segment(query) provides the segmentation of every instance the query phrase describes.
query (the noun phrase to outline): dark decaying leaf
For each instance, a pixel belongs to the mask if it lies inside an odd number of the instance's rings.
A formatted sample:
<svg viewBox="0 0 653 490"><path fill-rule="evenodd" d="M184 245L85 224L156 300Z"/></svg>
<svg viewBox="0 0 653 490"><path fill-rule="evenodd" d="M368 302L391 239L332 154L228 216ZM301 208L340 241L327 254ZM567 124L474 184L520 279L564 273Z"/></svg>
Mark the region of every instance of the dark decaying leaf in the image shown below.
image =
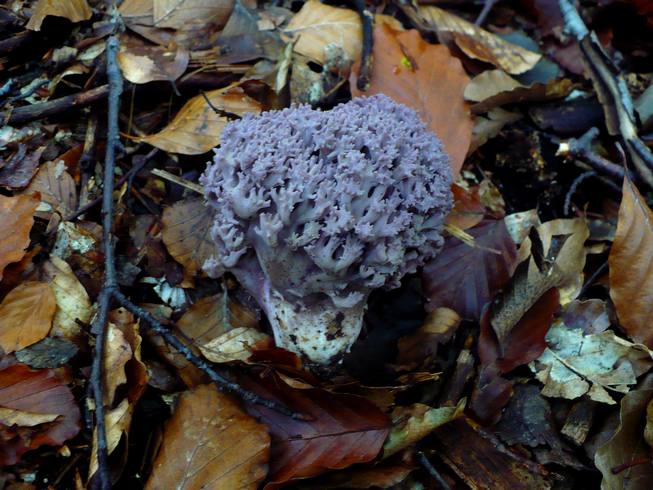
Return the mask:
<svg viewBox="0 0 653 490"><path fill-rule="evenodd" d="M15 154L5 163L0 158L0 186L6 187L12 189L21 189L28 185L38 168L40 156L45 149L45 145L31 152L27 153L25 145L21 144Z"/></svg>
<svg viewBox="0 0 653 490"><path fill-rule="evenodd" d="M466 484L469 488L482 489L543 490L552 488L552 483L547 480L546 476L547 472L543 466L532 462L515 452L505 450L500 442L495 437L479 428L475 428L473 424L463 417L437 428L434 433L435 449L441 455L443 460Z"/></svg>
<svg viewBox="0 0 653 490"><path fill-rule="evenodd" d="M510 279L516 264L516 247L508 232L503 220L486 220L476 226L465 231L474 237L474 247L454 237L447 238L443 249L438 256L424 267L422 277L424 292L428 299L427 309L431 311L438 307L447 307L452 309L464 318L475 319L480 318L481 310L506 283Z"/></svg>
<svg viewBox="0 0 653 490"><path fill-rule="evenodd" d="M314 420L296 420L264 407L248 404L246 411L268 426L272 439L270 466L267 489L278 488L281 484L296 479L312 477L333 469L342 469L357 463L368 462L375 458L381 449L389 431L389 420L378 408L365 399L357 396L331 393L317 388L299 389L291 388L276 375L272 373L240 380L243 384L265 398L277 401L293 410L308 416Z"/></svg>
<svg viewBox="0 0 653 490"><path fill-rule="evenodd" d="M67 440L75 436L80 431L80 412L71 391L57 376L53 370L32 370L23 364L15 364L0 371L0 405L4 417L0 421L0 466L15 464L26 451L45 445L60 446ZM11 414L22 422L19 426L10 423L5 419ZM48 416L49 422L42 422L44 416ZM35 421L30 423L30 418Z"/></svg>

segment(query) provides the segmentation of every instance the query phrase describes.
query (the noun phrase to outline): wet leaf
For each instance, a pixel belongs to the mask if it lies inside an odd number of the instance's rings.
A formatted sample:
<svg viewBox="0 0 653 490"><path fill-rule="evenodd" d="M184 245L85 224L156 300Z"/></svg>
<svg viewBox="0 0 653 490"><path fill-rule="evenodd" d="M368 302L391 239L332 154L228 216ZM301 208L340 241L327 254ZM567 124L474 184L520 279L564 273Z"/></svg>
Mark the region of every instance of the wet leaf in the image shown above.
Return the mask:
<svg viewBox="0 0 653 490"><path fill-rule="evenodd" d="M271 374L257 379L242 380L245 385L267 399L275 400L296 411L308 416L314 420L296 420L264 407L248 404L247 409L249 413L267 425L272 438L269 479L266 489L278 488L281 484L295 479L312 477L331 469L342 469L356 463L369 462L377 456L387 436L389 423L385 415L377 408L365 399L357 396L332 393L321 389L293 389L275 375Z"/></svg>
<svg viewBox="0 0 653 490"><path fill-rule="evenodd" d="M30 242L29 233L34 222L33 215L38 205L38 199L31 195L25 195L10 197L0 195L0 280L2 280L2 273L7 265L21 260Z"/></svg>
<svg viewBox="0 0 653 490"><path fill-rule="evenodd" d="M192 391L186 392L181 396L172 417L166 424L163 436L163 444L155 461L152 473L145 488L150 489L177 488L196 489L256 489L266 475L270 446L270 439L267 428L245 413L231 397L218 391L213 385L202 385Z"/></svg>
<svg viewBox="0 0 653 490"><path fill-rule="evenodd" d="M46 337L51 328L56 306L54 294L47 284L39 282L26 282L11 290L0 304L0 317L2 324L0 331L0 348L7 354L22 349L35 343Z"/></svg>
<svg viewBox="0 0 653 490"><path fill-rule="evenodd" d="M88 324L93 313L93 309L88 294L83 286L79 281L70 267L65 261L53 255L48 261L43 264L43 279L50 283L57 305L57 310L55 314L52 330L52 335L75 339L81 332L81 324Z"/></svg>
<svg viewBox="0 0 653 490"><path fill-rule="evenodd" d="M198 95L186 103L180 110L172 121L160 132L140 139L144 142L168 152L192 155L204 153L219 145L221 132L228 121L227 117L218 116L208 104L202 95ZM241 116L249 112L260 112L261 108L257 102L249 97L239 88L230 88L214 90L206 93L207 97L215 107Z"/></svg>
<svg viewBox="0 0 653 490"><path fill-rule="evenodd" d="M359 69L355 65L349 82L353 96L370 95L381 93L416 110L428 128L438 136L452 159L451 163L454 175L458 174L468 151L473 123L463 97L463 92L469 80L459 60L452 56L446 47L433 45L424 41L416 30L398 32L385 24L376 24L374 31L374 58L369 89L363 93L355 87Z"/></svg>
<svg viewBox="0 0 653 490"><path fill-rule="evenodd" d="M15 364L0 371L0 407L11 410L16 421L28 422L30 430L22 430L20 426L6 425L0 422L0 466L15 464L26 451L45 445L60 446L67 440L75 436L80 431L80 412L70 389L58 378L53 370L32 370L21 364ZM51 423L43 423L44 414L48 420L55 414L56 418Z"/></svg>
<svg viewBox="0 0 653 490"><path fill-rule="evenodd" d="M36 31L40 31L42 23L47 16L63 17L74 23L90 19L92 15L92 11L86 0L38 0L31 18L25 28Z"/></svg>
<svg viewBox="0 0 653 490"><path fill-rule="evenodd" d="M418 21L424 28L437 33L441 41L445 42L451 39L456 46L471 58L490 63L510 74L518 74L523 73L533 68L540 59L541 55L506 41L497 36L457 16L439 8L431 6L424 6L415 10L405 9L409 16Z"/></svg>
<svg viewBox="0 0 653 490"><path fill-rule="evenodd" d="M507 231L504 220L486 220L476 226L465 231L474 237L473 247L454 237L447 237L443 249L435 259L425 265L422 275L424 292L429 301L426 308L431 311L440 306L451 308L464 318L479 319L483 307L509 280L515 268L517 256L516 247Z"/></svg>
<svg viewBox="0 0 653 490"><path fill-rule="evenodd" d="M609 257L610 285L610 296L615 305L620 324L634 341L643 343L649 347L653 347L653 274L649 273L651 257L653 253L653 213L644 201L642 197L630 180L624 179L623 189L616 234Z"/></svg>
<svg viewBox="0 0 653 490"><path fill-rule="evenodd" d="M647 405L653 397L653 389L644 389L628 393L621 402L619 426L611 439L597 450L594 461L603 476L601 488L605 490L648 490L653 479L653 467L651 463L651 449L644 440L642 428L646 419L646 409Z"/></svg>
<svg viewBox="0 0 653 490"><path fill-rule="evenodd" d="M187 198L164 210L162 219L163 223L162 238L170 255L174 257L176 261L182 264L190 275L196 274L202 269L204 262L216 253L216 247L210 235L210 231L212 223L212 210L205 205L202 198Z"/></svg>

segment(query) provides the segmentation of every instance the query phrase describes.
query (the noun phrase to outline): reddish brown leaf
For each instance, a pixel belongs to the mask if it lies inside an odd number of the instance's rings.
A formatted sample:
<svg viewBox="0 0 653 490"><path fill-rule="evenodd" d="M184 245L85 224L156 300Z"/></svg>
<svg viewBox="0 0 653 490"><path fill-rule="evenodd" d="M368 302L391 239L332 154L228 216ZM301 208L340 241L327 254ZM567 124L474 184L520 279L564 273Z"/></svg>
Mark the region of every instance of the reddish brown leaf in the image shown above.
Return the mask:
<svg viewBox="0 0 653 490"><path fill-rule="evenodd" d="M163 436L163 444L155 461L152 474L145 489L170 489L174 488L195 489L256 489L266 474L270 443L270 438L264 425L258 423L244 412L233 398L220 392L212 385L203 385L182 395L171 418L166 424Z"/></svg>
<svg viewBox="0 0 653 490"><path fill-rule="evenodd" d="M539 299L521 318L505 338L498 340L496 335L491 325L492 309L490 308L485 312L481 321L481 330L478 349L481 361L485 366L495 363L502 373L507 373L519 366L527 363L539 357L546 347L545 337L552 323L553 317L559 306L559 296L557 288L552 288L543 294Z"/></svg>
<svg viewBox="0 0 653 490"><path fill-rule="evenodd" d="M36 425L28 430L22 430L18 427L0 424L0 466L17 463L26 451L45 445L59 446L79 432L80 426L80 411L69 388L57 378L54 370L47 369L34 371L21 364L15 364L0 371L0 407L23 413L28 416L51 415L57 416L53 422Z"/></svg>
<svg viewBox="0 0 653 490"><path fill-rule="evenodd" d="M0 195L0 281L5 267L9 264L21 260L30 241L29 237L29 233L34 222L33 217L34 212L38 206L39 200L31 195L24 195L9 197Z"/></svg>
<svg viewBox="0 0 653 490"><path fill-rule="evenodd" d="M631 181L624 178L622 200L620 207L616 234L609 257L610 285L610 295L615 305L620 323L626 332L634 341L643 343L649 347L653 347L653 277L650 271L653 252L653 213Z"/></svg>
<svg viewBox="0 0 653 490"><path fill-rule="evenodd" d="M120 52L117 58L118 63L125 78L132 83L141 84L160 80L174 81L184 73L188 65L189 59L189 54L185 49L173 44L169 46L159 46L151 44L134 35L122 34L120 41Z"/></svg>
<svg viewBox="0 0 653 490"><path fill-rule="evenodd" d="M463 230L476 226L483 220L485 213L485 208L481 202L477 187L473 189L466 189L454 183L451 188L454 199L454 207L447 217L446 222L448 225L455 226Z"/></svg>
<svg viewBox="0 0 653 490"><path fill-rule="evenodd" d="M46 337L51 328L56 306L54 294L48 284L37 282L25 282L15 288L5 297L0 305L0 318L2 322L2 328L0 328L0 348L7 354L22 349L39 341Z"/></svg>
<svg viewBox="0 0 653 490"><path fill-rule="evenodd" d="M513 384L512 382L502 377L496 365L492 364L481 368L475 385L472 392L469 407L470 413L480 422L486 425L491 425L496 423L501 417L501 411L507 404L512 396Z"/></svg>
<svg viewBox="0 0 653 490"><path fill-rule="evenodd" d="M516 265L516 247L508 232L503 220L486 220L480 224L466 231L473 236L475 245L471 246L454 237L447 238L443 249L437 257L425 266L422 275L423 290L429 301L426 308L430 311L442 306L451 308L464 318L478 319L484 306L510 278Z"/></svg>
<svg viewBox="0 0 653 490"><path fill-rule="evenodd" d="M293 389L273 373L256 379L248 378L242 382L265 398L277 401L293 410L308 416L314 420L296 420L264 407L248 404L247 411L266 424L272 437L271 457L268 490L275 488L288 481L315 476L331 469L342 469L357 463L368 462L375 458L382 447L388 433L389 420L378 408L365 399L357 396L333 393L317 388Z"/></svg>
<svg viewBox="0 0 653 490"><path fill-rule="evenodd" d="M453 57L445 46L433 45L424 41L416 30L397 32L385 23L376 24L374 32L374 45L372 70L369 89L364 93L356 88L358 72L357 64L353 69L350 84L353 96L370 95L382 93L397 101L415 109L429 129L439 137L452 160L451 164L454 175L459 173L470 145L473 123L463 96L464 89L469 80L459 60Z"/></svg>

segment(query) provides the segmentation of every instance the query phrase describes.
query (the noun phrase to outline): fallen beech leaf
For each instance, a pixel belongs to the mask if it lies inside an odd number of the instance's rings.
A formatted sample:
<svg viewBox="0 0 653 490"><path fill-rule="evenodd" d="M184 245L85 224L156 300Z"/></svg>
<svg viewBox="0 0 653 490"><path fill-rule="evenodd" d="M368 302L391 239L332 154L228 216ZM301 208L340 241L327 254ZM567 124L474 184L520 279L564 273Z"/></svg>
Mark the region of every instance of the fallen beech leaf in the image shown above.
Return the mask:
<svg viewBox="0 0 653 490"><path fill-rule="evenodd" d="M398 407L392 412L393 426L383 447L383 457L386 458L412 445L428 435L435 429L459 416L462 412L464 408L464 403L460 404L456 407L448 407L434 408L424 404L417 403L406 407Z"/></svg>
<svg viewBox="0 0 653 490"><path fill-rule="evenodd" d="M6 355L36 343L46 337L51 328L56 306L54 294L47 284L38 282L25 282L10 291L0 304L0 318L2 322L2 328L0 328L0 347Z"/></svg>
<svg viewBox="0 0 653 490"><path fill-rule="evenodd" d="M509 91L519 87L523 87L523 85L507 74L502 70L496 69L494 70L487 70L481 73L472 79L466 87L464 93L465 100L476 102L480 102L485 100L500 93Z"/></svg>
<svg viewBox="0 0 653 490"><path fill-rule="evenodd" d="M333 7L316 0L309 0L304 4L299 12L295 14L283 31L297 39L293 50L322 64L326 61L325 47L329 44L336 44L343 48L349 60L354 61L360 58L362 38L360 17L356 11L350 9Z"/></svg>
<svg viewBox="0 0 653 490"><path fill-rule="evenodd" d="M354 464L372 461L380 451L388 433L388 419L378 408L365 399L357 396L333 393L320 389L293 389L272 373L264 373L258 378L240 378L242 384L267 399L275 400L293 410L313 418L313 420L296 420L259 405L247 404L247 411L268 426L272 439L270 468L266 490L274 489L291 480L316 476L330 469L342 469Z"/></svg>
<svg viewBox="0 0 653 490"><path fill-rule="evenodd" d="M627 393L640 375L652 367L651 353L645 346L631 343L617 336L611 331L607 330L599 334L585 334L582 329L570 329L559 319L554 322L546 336L547 347L534 364L537 379L544 383L542 395L550 397L560 397L570 399L575 399L587 393L591 399L603 403L612 404L616 403L608 392Z"/></svg>
<svg viewBox="0 0 653 490"><path fill-rule="evenodd" d="M42 202L37 211L37 215L47 219L55 212L63 216L67 216L76 210L77 202L77 194L75 181L72 177L66 170L63 161L56 160L48 162L42 165L34 178L24 192L25 194L40 193Z"/></svg>
<svg viewBox="0 0 653 490"><path fill-rule="evenodd" d="M42 24L46 16L52 16L63 17L74 23L90 19L92 15L92 11L86 0L39 0L34 9L33 14L26 26L29 30L40 31Z"/></svg>
<svg viewBox="0 0 653 490"><path fill-rule="evenodd" d="M217 338L203 345L199 346L200 352L210 361L216 363L222 363L234 361L246 361L251 355L252 351L261 348L270 347L273 343L271 337L263 332L255 328L240 327L234 328Z"/></svg>
<svg viewBox="0 0 653 490"><path fill-rule="evenodd" d="M2 275L5 268L8 264L21 260L30 242L29 233L34 222L33 215L38 205L38 198L31 195L24 195L9 197L0 195L0 280L2 280Z"/></svg>
<svg viewBox="0 0 653 490"><path fill-rule="evenodd" d="M186 103L180 110L172 121L161 132L142 138L140 140L165 151L189 155L202 154L219 145L221 132L229 120L225 117L218 116L208 104L202 95L198 95ZM261 108L259 103L249 97L239 88L233 87L206 92L207 97L215 107L241 116L249 112L260 112Z"/></svg>
<svg viewBox="0 0 653 490"><path fill-rule="evenodd" d="M178 262L183 265L189 275L194 275L201 270L204 262L215 254L215 245L210 235L210 231L212 223L212 212L208 206L204 205L202 198L187 198L164 210L162 220L163 224L162 239L169 253Z"/></svg>
<svg viewBox="0 0 653 490"><path fill-rule="evenodd" d="M498 135L504 127L523 118L522 114L506 111L500 108L493 108L484 116L476 116L474 127L472 133L472 139L468 153L471 154L488 141Z"/></svg>
<svg viewBox="0 0 653 490"><path fill-rule="evenodd" d="M646 410L647 406L653 398L653 389L642 389L627 394L621 401L619 426L611 439L597 450L594 459L597 468L601 471L603 478L601 488L605 489L634 490L648 490L653 480L653 465L651 465L651 449L644 439L642 429L646 419Z"/></svg>
<svg viewBox="0 0 653 490"><path fill-rule="evenodd" d="M60 414L45 414L22 411L0 407L0 424L7 426L32 427L47 423L52 422L58 418Z"/></svg>
<svg viewBox="0 0 653 490"><path fill-rule="evenodd" d="M485 215L485 207L481 202L478 186L468 189L454 183L451 187L454 200L454 207L448 215L445 222L448 225L454 226L462 230L474 227L482 221Z"/></svg>
<svg viewBox="0 0 653 490"><path fill-rule="evenodd" d="M129 432L129 428L132 418L133 408L129 403L127 399L123 399L116 407L109 409L105 409L105 422L107 449L108 455L114 452L123 436ZM93 445L91 453L91 462L88 476L89 480L95 475L98 469L97 456L97 433L94 429L93 436Z"/></svg>
<svg viewBox="0 0 653 490"><path fill-rule="evenodd" d="M401 485L416 468L415 464L407 461L402 461L398 463L393 462L387 463L376 464L372 466L368 465L358 468L353 468L349 470L342 470L326 476L322 477L319 482L314 486L308 486L305 490L314 489L326 490L331 489L367 489L371 488L376 489L392 489L401 488Z"/></svg>
<svg viewBox="0 0 653 490"><path fill-rule="evenodd" d="M350 80L350 88L354 96L369 95L383 93L391 98L416 110L428 128L439 137L451 159L451 164L454 176L458 174L463 163L469 147L473 123L463 97L463 92L469 80L459 60L453 57L445 46L438 46L426 43L415 29L399 33L385 24L376 24L374 31L373 63L369 89L364 93L357 89L358 66L354 66Z"/></svg>
<svg viewBox="0 0 653 490"><path fill-rule="evenodd" d="M34 371L21 364L15 364L0 371L0 407L14 411L14 416L21 420L17 412L21 412L29 419L30 415L37 417L32 422L39 422L45 414L49 419L52 415L58 416L53 422L37 425L28 430L23 430L19 427L7 426L0 423L0 466L15 464L26 451L45 445L60 446L67 440L75 436L80 431L80 411L69 388L57 378L55 371L47 369ZM33 427L31 423L27 427Z"/></svg>
<svg viewBox="0 0 653 490"><path fill-rule="evenodd" d="M610 296L615 305L620 324L631 339L653 348L653 275L649 273L651 253L653 255L653 213L630 180L624 178L622 200L620 207L616 234L609 257Z"/></svg>
<svg viewBox="0 0 653 490"><path fill-rule="evenodd" d="M545 84L541 83L537 83L527 87L523 86L518 86L508 90L502 90L483 99L471 107L472 114L481 114L500 106L528 102L542 102L564 98L570 93L573 88L573 83L568 79L556 79Z"/></svg>
<svg viewBox="0 0 653 490"><path fill-rule="evenodd" d="M188 27L188 24L193 22L212 23L222 26L225 24L233 8L234 0L154 0L152 13L154 25L161 28L183 29Z"/></svg>
<svg viewBox="0 0 653 490"><path fill-rule="evenodd" d="M120 41L120 51L116 59L125 78L132 83L141 84L161 80L174 81L184 73L189 63L189 53L184 49L175 45L167 47L148 44L139 37L132 35L122 34Z"/></svg>
<svg viewBox="0 0 653 490"><path fill-rule="evenodd" d="M154 463L152 474L146 484L146 489L182 488L187 489L256 489L266 475L270 446L270 439L267 428L245 413L231 396L221 393L212 385L202 385L192 391L186 392L181 396L171 419L166 423L163 435L163 443Z"/></svg>
<svg viewBox="0 0 653 490"><path fill-rule="evenodd" d="M88 324L93 313L93 309L88 294L73 272L68 263L53 254L43 265L43 279L49 282L55 297L57 306L52 329L52 335L73 339L81 334L81 328L79 323Z"/></svg>
<svg viewBox="0 0 653 490"><path fill-rule="evenodd" d="M125 338L124 334L113 324L109 322L107 328L106 347L104 357L104 372L105 382L104 395L105 405L112 406L116 393L116 389L121 385L127 382L127 376L125 370L126 363L132 358L133 354L131 347Z"/></svg>
<svg viewBox="0 0 653 490"><path fill-rule="evenodd" d="M508 42L493 34L457 16L439 8L431 6L423 6L414 10L410 7L404 8L405 12L425 28L431 30L436 33L442 42L452 39L456 46L462 50L469 57L493 64L510 74L518 74L523 73L533 68L540 59L541 55Z"/></svg>
<svg viewBox="0 0 653 490"><path fill-rule="evenodd" d="M465 231L474 237L474 247L454 237L447 237L443 249L435 259L425 265L422 274L423 290L429 301L425 307L430 311L441 306L453 309L464 318L479 319L482 308L507 282L514 272L517 256L516 247L507 231L504 220L486 220L476 226Z"/></svg>

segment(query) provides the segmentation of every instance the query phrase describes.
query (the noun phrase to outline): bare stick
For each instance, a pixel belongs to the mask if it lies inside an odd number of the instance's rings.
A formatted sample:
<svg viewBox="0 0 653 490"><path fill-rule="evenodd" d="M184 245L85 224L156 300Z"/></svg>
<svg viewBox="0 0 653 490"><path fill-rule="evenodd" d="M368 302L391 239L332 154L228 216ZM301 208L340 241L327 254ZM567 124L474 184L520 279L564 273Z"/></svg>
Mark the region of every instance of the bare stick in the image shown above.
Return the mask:
<svg viewBox="0 0 653 490"><path fill-rule="evenodd" d="M373 23L374 19L373 15L366 7L365 0L354 0L355 7L358 12L361 19L362 27L362 38L363 38L361 54L361 63L357 83L357 88L362 91L366 91L369 87L372 69L373 41Z"/></svg>
<svg viewBox="0 0 653 490"><path fill-rule="evenodd" d="M422 451L417 451L416 455L419 462L422 466L436 482L440 490L451 490L450 486L428 459Z"/></svg>

